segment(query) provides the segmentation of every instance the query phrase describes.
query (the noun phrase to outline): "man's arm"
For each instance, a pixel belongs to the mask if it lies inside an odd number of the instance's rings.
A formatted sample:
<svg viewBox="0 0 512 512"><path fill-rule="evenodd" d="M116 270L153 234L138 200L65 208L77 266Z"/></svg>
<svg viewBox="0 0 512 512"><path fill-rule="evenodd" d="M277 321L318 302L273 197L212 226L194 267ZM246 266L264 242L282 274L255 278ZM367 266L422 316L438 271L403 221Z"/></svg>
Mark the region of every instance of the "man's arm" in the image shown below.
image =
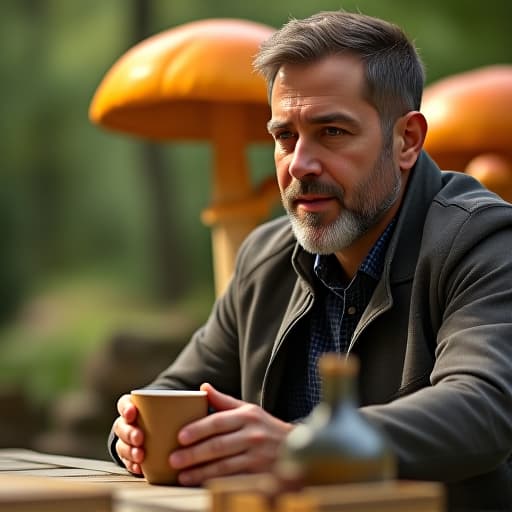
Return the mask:
<svg viewBox="0 0 512 512"><path fill-rule="evenodd" d="M384 405L365 406L360 411L386 431L399 462L400 477L442 480L447 481L462 480L494 469L508 457L512 450L512 232L510 220L500 228L498 219L494 230L480 230L485 234L476 240L471 230L479 230L482 224L477 217L469 226L463 226L439 264L442 269L435 274L439 281L430 287L436 291L431 293L430 302L437 301L442 305L442 322L437 334L434 368L430 377L432 385ZM492 212L483 210L479 217L487 216L487 222L493 218Z"/></svg>

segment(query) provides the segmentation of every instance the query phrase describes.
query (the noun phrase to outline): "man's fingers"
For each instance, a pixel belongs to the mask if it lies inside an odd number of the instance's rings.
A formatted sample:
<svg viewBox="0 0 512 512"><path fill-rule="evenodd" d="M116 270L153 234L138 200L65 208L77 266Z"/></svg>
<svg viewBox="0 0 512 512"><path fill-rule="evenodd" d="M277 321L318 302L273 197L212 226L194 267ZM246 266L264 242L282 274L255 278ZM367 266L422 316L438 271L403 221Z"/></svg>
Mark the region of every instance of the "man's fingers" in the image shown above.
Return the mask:
<svg viewBox="0 0 512 512"><path fill-rule="evenodd" d="M245 450L248 445L240 430L223 436L215 436L203 442L185 449L179 449L173 452L170 457L170 463L172 467L179 469L196 465L216 459L232 456Z"/></svg>
<svg viewBox="0 0 512 512"><path fill-rule="evenodd" d="M255 461L246 451L235 456L217 460L207 464L182 471L179 472L178 477L180 484L189 486L192 485L198 485L211 478L242 473L250 473L259 472L267 467L255 465Z"/></svg>
<svg viewBox="0 0 512 512"><path fill-rule="evenodd" d="M135 447L127 444L120 439L116 443L116 451L119 456L128 468L128 464L139 464L143 461L144 457L144 453L143 449L139 447Z"/></svg>
<svg viewBox="0 0 512 512"><path fill-rule="evenodd" d="M117 403L117 409L119 414L125 419L127 423L131 423L135 422L137 415L137 409L131 400L131 396L128 394L124 394L126 395L121 396Z"/></svg>
<svg viewBox="0 0 512 512"><path fill-rule="evenodd" d="M135 463L127 459L122 458L121 460L124 465L129 472L136 475L143 475L142 469L140 464L139 463Z"/></svg>
<svg viewBox="0 0 512 512"><path fill-rule="evenodd" d="M241 406L244 402L232 397L217 390L209 383L203 383L200 387L200 389L207 392L208 397L208 401L211 407L218 411L225 410L233 409Z"/></svg>
<svg viewBox="0 0 512 512"><path fill-rule="evenodd" d="M140 465L136 463L132 463L129 461L122 460L123 463L128 471L133 474L138 475L143 475L143 473Z"/></svg>
<svg viewBox="0 0 512 512"><path fill-rule="evenodd" d="M191 423L182 428L178 435L178 440L182 446L170 455L168 464L179 470L179 482L184 485L194 485L202 483L209 478L243 472L247 473L268 471L275 462L279 446L284 438L293 426L272 416L257 405L234 399L219 392L208 384L202 384L201 389L207 391L210 404L220 406L220 410L206 417Z"/></svg>
<svg viewBox="0 0 512 512"><path fill-rule="evenodd" d="M170 458L171 466L178 468L184 468L219 459L232 457L255 448L258 453L253 459L264 459L269 460L275 458L274 448L281 442L283 435L277 436L273 429L269 429L264 421L268 417L257 405L245 403L244 405L234 410L218 412L188 425L179 432L178 439L184 447L173 452ZM272 453L270 457L267 452L270 445Z"/></svg>
<svg viewBox="0 0 512 512"><path fill-rule="evenodd" d="M137 447L141 447L144 441L144 436L142 430L132 425L126 423L122 417L118 417L114 422L113 431L115 435L125 443L132 446Z"/></svg>
<svg viewBox="0 0 512 512"><path fill-rule="evenodd" d="M135 425L137 414L137 409L131 401L131 396L127 394L120 397L117 403L117 409L120 415L114 422L113 427L113 433L118 437L115 447L117 453L127 470L134 474L141 475L142 473L141 464L144 458L144 452L143 448L144 436L142 430Z"/></svg>
<svg viewBox="0 0 512 512"><path fill-rule="evenodd" d="M256 409L257 406L247 403L220 392L208 383L203 383L199 389L207 392L209 405L214 408L217 412L206 417L193 422L181 429L178 435L179 442L184 445L189 445L195 443L211 436L229 432L242 428L245 421L251 419L240 415L240 411Z"/></svg>
<svg viewBox="0 0 512 512"><path fill-rule="evenodd" d="M182 445L187 446L217 435L236 431L247 425L254 424L257 420L260 414L260 408L256 405L243 402L236 400L240 404L237 408L216 412L189 424L182 428L178 434L178 440Z"/></svg>

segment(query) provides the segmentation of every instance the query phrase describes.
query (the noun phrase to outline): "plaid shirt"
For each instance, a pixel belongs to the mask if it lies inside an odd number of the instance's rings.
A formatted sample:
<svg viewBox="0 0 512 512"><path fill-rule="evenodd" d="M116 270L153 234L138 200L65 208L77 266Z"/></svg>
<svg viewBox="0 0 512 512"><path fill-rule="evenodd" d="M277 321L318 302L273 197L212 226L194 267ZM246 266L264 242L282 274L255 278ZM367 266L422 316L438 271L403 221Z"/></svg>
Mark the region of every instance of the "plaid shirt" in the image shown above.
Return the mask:
<svg viewBox="0 0 512 512"><path fill-rule="evenodd" d="M307 371L302 381L288 384L292 387L289 391L288 411L287 415L289 419L304 418L320 400L321 392L321 381L317 367L318 360L322 353L334 351L340 353L346 352L355 329L370 299L382 273L386 249L393 230L394 221L392 221L372 248L348 286L342 287L342 269L334 255L321 256L317 255L314 266L314 271L320 283L311 316L310 329L310 341L307 353L308 357Z"/></svg>

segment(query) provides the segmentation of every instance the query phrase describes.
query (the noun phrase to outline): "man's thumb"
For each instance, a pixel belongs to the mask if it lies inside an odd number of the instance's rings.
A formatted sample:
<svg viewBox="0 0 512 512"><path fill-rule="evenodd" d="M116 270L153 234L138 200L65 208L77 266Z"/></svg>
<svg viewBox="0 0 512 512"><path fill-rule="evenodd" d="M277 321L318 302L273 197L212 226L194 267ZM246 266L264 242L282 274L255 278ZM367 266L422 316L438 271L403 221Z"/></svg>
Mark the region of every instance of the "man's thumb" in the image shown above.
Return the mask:
<svg viewBox="0 0 512 512"><path fill-rule="evenodd" d="M201 391L206 391L208 396L209 407L215 411L227 410L232 409L239 407L243 402L219 391L214 388L211 384L207 383L203 383L200 387Z"/></svg>

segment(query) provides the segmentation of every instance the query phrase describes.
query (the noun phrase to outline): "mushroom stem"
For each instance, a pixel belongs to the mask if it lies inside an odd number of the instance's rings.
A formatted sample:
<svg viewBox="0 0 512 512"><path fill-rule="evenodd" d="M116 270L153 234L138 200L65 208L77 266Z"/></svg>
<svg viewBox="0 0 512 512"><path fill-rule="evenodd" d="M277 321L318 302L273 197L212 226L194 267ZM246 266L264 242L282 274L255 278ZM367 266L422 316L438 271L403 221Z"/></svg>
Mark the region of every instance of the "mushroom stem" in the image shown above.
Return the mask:
<svg viewBox="0 0 512 512"><path fill-rule="evenodd" d="M212 199L213 207L222 207L225 203L241 202L249 199L252 194L251 178L247 162L246 151L249 141L247 134L247 123L251 121L245 118L243 109L240 105L223 103L211 105L211 123L214 158L212 192ZM219 296L224 290L231 276L234 266L237 251L242 241L257 224L259 219L250 216L240 217L224 218L212 226L212 237L213 259L216 292Z"/></svg>

